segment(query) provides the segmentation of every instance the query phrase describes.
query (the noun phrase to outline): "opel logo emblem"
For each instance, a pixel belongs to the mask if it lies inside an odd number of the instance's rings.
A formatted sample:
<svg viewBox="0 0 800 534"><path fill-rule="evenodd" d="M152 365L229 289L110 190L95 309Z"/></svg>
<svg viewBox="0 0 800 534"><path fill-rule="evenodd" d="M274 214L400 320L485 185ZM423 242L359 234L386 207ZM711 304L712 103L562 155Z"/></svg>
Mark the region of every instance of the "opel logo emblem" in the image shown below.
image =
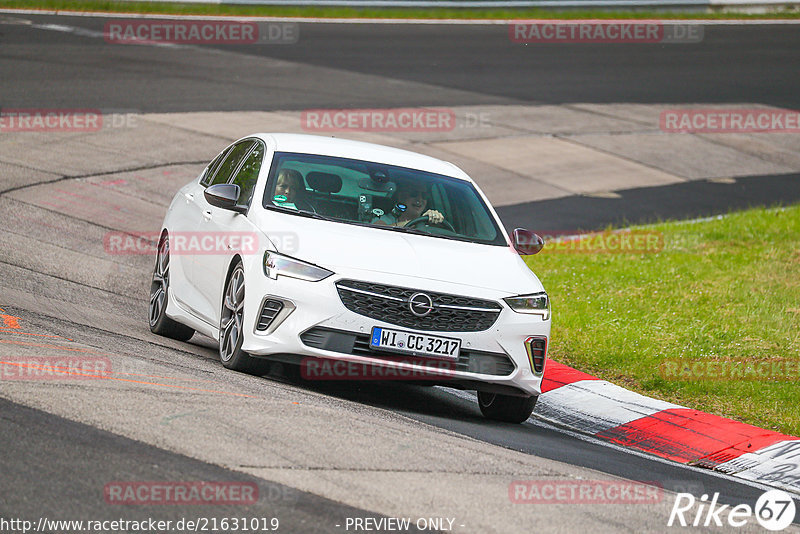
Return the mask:
<svg viewBox="0 0 800 534"><path fill-rule="evenodd" d="M408 302L411 313L419 317L426 317L434 308L432 300L429 295L422 293L416 293L411 296Z"/></svg>

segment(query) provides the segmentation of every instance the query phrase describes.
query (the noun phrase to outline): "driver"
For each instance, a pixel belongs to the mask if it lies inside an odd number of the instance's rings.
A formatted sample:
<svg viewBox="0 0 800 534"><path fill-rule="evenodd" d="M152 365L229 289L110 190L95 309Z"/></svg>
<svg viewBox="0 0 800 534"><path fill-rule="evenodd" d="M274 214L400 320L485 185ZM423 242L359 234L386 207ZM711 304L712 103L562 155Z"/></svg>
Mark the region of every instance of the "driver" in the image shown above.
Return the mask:
<svg viewBox="0 0 800 534"><path fill-rule="evenodd" d="M387 213L372 222L376 224L401 227L420 217L428 217L428 224L440 224L445 220L441 212L432 209L426 211L427 203L427 192L424 184L403 181L399 183L393 198L394 206L391 212Z"/></svg>

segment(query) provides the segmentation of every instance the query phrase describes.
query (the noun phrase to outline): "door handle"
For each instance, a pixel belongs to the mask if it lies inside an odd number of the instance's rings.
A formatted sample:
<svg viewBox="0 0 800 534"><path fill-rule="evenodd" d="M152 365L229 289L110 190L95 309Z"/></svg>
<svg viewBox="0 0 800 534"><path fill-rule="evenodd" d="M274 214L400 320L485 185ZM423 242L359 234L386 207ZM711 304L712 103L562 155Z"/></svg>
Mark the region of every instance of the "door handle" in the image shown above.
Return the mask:
<svg viewBox="0 0 800 534"><path fill-rule="evenodd" d="M194 199L194 194L192 193L184 193L184 196L186 200L191 201Z"/></svg>
<svg viewBox="0 0 800 534"><path fill-rule="evenodd" d="M203 218L208 221L212 219L212 212L209 210L205 210L207 211L203 211Z"/></svg>

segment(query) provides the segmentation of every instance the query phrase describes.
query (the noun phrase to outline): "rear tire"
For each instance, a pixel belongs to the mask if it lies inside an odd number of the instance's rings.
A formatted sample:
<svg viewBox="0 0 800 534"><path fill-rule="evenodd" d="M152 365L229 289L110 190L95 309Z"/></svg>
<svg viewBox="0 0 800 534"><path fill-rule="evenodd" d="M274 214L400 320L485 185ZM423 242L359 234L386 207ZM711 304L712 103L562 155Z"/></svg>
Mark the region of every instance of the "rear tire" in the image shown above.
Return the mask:
<svg viewBox="0 0 800 534"><path fill-rule="evenodd" d="M168 291L170 278L169 273L169 241L168 236L165 232L161 237L158 245L156 263L151 284L149 308L149 325L152 332L167 337L181 341L188 341L195 333L194 329L173 320L166 315L166 311L168 299Z"/></svg>
<svg viewBox="0 0 800 534"><path fill-rule="evenodd" d="M481 412L488 419L505 422L516 423L521 423L527 420L532 413L539 396L523 397L519 397L478 391L478 401Z"/></svg>

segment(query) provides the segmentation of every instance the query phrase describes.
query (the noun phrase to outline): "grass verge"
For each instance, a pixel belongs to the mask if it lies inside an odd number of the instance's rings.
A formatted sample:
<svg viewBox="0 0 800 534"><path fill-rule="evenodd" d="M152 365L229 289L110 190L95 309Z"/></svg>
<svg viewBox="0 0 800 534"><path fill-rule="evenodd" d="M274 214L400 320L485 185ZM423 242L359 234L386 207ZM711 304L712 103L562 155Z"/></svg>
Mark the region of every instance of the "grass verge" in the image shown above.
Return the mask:
<svg viewBox="0 0 800 534"><path fill-rule="evenodd" d="M550 355L557 360L640 393L766 428L800 436L800 234L800 205L782 209L755 209L699 222L673 222L639 228L663 233L663 251L637 254L547 252L525 258L552 296L553 328Z"/></svg>
<svg viewBox="0 0 800 534"><path fill-rule="evenodd" d="M245 16L303 17L324 18L404 18L427 19L585 19L749 19L800 18L800 10L785 10L764 14L754 14L715 12L710 13L670 11L628 11L580 10L558 11L536 8L496 9L444 8L363 8L329 7L229 5L170 3L166 2L125 2L109 0L0 0L0 8L63 10L68 11L93 11L127 13L179 14Z"/></svg>

